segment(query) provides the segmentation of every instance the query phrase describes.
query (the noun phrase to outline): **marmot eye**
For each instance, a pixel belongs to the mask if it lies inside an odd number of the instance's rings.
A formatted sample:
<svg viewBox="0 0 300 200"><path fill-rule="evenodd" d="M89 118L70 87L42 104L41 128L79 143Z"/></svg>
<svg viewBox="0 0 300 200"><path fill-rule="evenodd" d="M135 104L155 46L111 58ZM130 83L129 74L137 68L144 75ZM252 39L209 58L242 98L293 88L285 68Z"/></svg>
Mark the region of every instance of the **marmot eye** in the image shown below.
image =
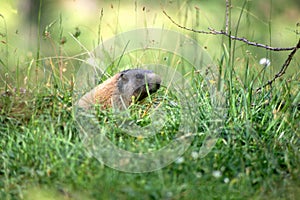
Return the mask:
<svg viewBox="0 0 300 200"><path fill-rule="evenodd" d="M137 74L135 75L137 79L144 79L144 75L142 74Z"/></svg>
<svg viewBox="0 0 300 200"><path fill-rule="evenodd" d="M128 76L127 78L126 74L122 73L121 72L120 77L123 81L128 81Z"/></svg>

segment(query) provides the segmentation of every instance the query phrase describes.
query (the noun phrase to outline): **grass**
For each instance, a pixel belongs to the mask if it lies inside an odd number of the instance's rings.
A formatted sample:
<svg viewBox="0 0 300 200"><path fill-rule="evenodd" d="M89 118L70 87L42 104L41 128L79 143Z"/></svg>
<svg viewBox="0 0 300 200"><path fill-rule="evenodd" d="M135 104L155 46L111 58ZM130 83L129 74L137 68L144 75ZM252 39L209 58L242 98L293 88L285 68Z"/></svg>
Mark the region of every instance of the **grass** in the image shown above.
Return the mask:
<svg viewBox="0 0 300 200"><path fill-rule="evenodd" d="M256 67L257 58L246 52L241 59L235 56L236 46L232 44L224 44L220 58L215 59L223 70L222 78L225 84L226 114L215 145L206 156L199 155L199 150L204 144L205 134L200 133L209 130L211 105L203 78L196 73L188 74L195 69L183 68L188 64L183 61L179 65L178 58L170 53L150 52L132 52L138 59L125 55L117 65L126 66L136 62L140 65L155 59L169 66L174 66L183 74L187 74L191 81L192 89L191 93L195 95L195 106L188 111L195 117L195 124L198 129L187 151L175 162L157 171L145 173L124 173L106 166L91 155L83 144L73 107L74 85L72 77L64 80L58 70L62 62L41 58L49 63L49 73L40 73L44 81L39 85L27 85L26 92L11 84L5 79L3 90L10 90L0 95L0 199L142 199L296 199L300 194L299 168L300 164L300 91L299 87L300 75L299 70L294 74L282 77L270 88L265 88L259 93L253 92L256 86L265 83L269 68L265 68L263 73ZM123 148L138 152L140 146L144 152L158 149L173 139L179 123L183 120L179 114L182 108L177 102L183 97L175 93L168 93L166 88L161 88L158 92L140 104L135 104L130 107L130 116L140 128L153 123L149 115L159 104L167 113L164 117L165 125L154 138L136 138L124 135L116 125L114 115L109 111L98 111L98 119L101 126L109 126L114 133L108 134L111 141ZM299 69L299 62L296 58L291 64L292 69ZM1 58L3 66L9 58ZM31 62L27 71L28 76L32 66ZM238 70L240 66L244 66L243 70ZM113 68L110 74L116 73ZM23 72L16 71L18 76Z"/></svg>
<svg viewBox="0 0 300 200"><path fill-rule="evenodd" d="M134 174L120 172L105 166L93 157L89 156L80 139L79 134L72 110L72 86L68 85L57 89L52 83L50 87L40 88L40 93L33 93L25 99L22 94L1 97L1 105L6 105L1 108L1 180L1 199L38 199L53 195L53 199L62 199L66 198L75 199L126 199L130 198L137 199L142 197L148 199L216 199L243 199L247 198L256 199L272 198L277 199L295 199L299 194L299 172L300 158L299 145L300 113L298 104L300 92L298 86L299 74L287 82L283 80L270 90L265 90L260 94L253 94L237 82L232 81L232 93L228 103L229 108L225 126L215 146L209 154L203 158L197 158L197 153L203 141L201 135L195 136L192 145L182 157L183 162L176 162L158 171L144 174ZM195 92L202 92L201 87L194 87ZM150 144L155 146L160 144L150 140ZM293 80L296 85L292 86Z"/></svg>

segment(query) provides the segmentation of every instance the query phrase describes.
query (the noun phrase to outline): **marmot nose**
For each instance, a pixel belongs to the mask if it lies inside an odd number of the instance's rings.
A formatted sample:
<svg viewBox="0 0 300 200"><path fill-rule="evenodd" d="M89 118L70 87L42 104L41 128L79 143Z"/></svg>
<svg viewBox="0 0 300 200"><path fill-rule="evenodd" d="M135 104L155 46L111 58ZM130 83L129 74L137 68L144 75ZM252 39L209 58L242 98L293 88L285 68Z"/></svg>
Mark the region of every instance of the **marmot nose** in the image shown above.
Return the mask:
<svg viewBox="0 0 300 200"><path fill-rule="evenodd" d="M150 86L149 89L150 93L153 93L157 91L160 87L160 83L155 83L150 85L148 86Z"/></svg>
<svg viewBox="0 0 300 200"><path fill-rule="evenodd" d="M161 84L161 79L158 75L156 78L155 84L154 85L157 90L160 88Z"/></svg>
<svg viewBox="0 0 300 200"><path fill-rule="evenodd" d="M156 83L156 85L157 91L160 87L160 83Z"/></svg>

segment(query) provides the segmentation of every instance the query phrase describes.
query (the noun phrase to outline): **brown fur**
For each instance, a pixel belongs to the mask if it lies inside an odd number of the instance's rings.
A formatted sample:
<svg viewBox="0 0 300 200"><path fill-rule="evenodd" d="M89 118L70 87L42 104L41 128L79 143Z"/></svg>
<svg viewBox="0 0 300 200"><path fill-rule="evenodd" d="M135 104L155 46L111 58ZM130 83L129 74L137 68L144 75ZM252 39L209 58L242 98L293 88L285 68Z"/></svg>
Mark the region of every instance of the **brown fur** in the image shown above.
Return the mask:
<svg viewBox="0 0 300 200"><path fill-rule="evenodd" d="M92 105L99 104L101 105L103 109L109 108L113 106L115 108L121 109L125 108L129 106L132 100L132 95L138 100L140 100L147 96L147 92L146 87L148 87L150 94L157 91L159 89L161 81L160 77L152 72L152 71L140 69L132 69L130 70L126 70L119 73L108 79L101 84L97 86L89 92L80 98L77 105L85 109L89 109Z"/></svg>

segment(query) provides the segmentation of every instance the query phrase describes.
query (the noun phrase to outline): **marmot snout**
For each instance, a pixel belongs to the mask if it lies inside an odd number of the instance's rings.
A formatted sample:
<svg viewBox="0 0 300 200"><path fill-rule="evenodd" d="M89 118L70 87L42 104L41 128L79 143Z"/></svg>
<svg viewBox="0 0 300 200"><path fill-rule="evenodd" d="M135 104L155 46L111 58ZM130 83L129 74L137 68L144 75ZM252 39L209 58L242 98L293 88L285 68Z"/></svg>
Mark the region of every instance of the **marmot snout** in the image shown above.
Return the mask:
<svg viewBox="0 0 300 200"><path fill-rule="evenodd" d="M106 108L113 107L119 109L123 109L129 106L132 100L132 96L134 96L136 100L141 100L148 96L148 90L150 94L151 94L157 91L160 87L161 82L161 78L156 74L149 70L137 69L131 69L120 72L108 79L101 84L97 86L89 92L80 98L77 104L78 106L83 108L88 109L95 104L100 104L104 109Z"/></svg>

